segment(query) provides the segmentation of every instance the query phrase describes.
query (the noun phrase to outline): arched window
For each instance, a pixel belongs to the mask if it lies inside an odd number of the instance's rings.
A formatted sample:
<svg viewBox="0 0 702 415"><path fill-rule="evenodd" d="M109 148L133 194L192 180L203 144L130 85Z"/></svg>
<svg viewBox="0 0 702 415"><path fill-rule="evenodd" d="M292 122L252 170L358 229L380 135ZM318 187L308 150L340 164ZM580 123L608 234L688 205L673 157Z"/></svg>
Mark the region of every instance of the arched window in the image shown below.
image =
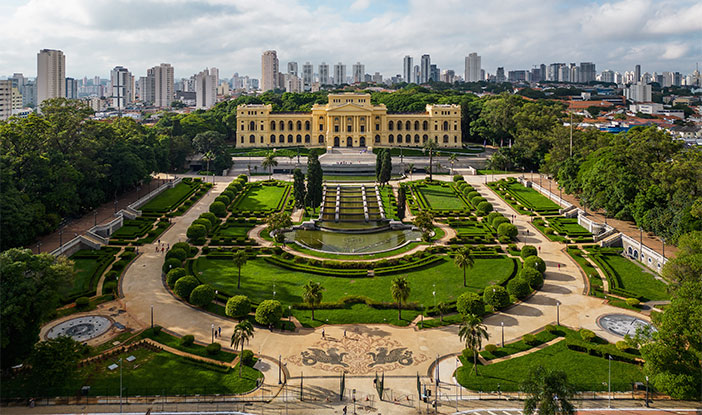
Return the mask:
<svg viewBox="0 0 702 415"><path fill-rule="evenodd" d="M414 139L414 143L418 143L420 142L420 138L418 134L415 134Z"/></svg>
<svg viewBox="0 0 702 415"><path fill-rule="evenodd" d="M403 142L403 138L402 134L398 134L397 139L397 143L400 144Z"/></svg>
<svg viewBox="0 0 702 415"><path fill-rule="evenodd" d="M296 139L296 143L301 143L302 141L302 136L299 134L297 134Z"/></svg>
<svg viewBox="0 0 702 415"><path fill-rule="evenodd" d="M305 121L305 130L308 131L310 130L310 121Z"/></svg>
<svg viewBox="0 0 702 415"><path fill-rule="evenodd" d="M318 144L324 144L325 142L324 137L323 135L319 135L318 140Z"/></svg>
<svg viewBox="0 0 702 415"><path fill-rule="evenodd" d="M308 144L311 142L311 139L309 134L306 134L305 137L305 143Z"/></svg>
<svg viewBox="0 0 702 415"><path fill-rule="evenodd" d="M293 121L288 121L288 130L291 131L293 130Z"/></svg>
<svg viewBox="0 0 702 415"><path fill-rule="evenodd" d="M271 134L270 138L270 142L273 143L275 143L276 142L276 138L275 134Z"/></svg>
<svg viewBox="0 0 702 415"><path fill-rule="evenodd" d="M284 131L285 124L284 121L281 120L279 123L280 131Z"/></svg>
<svg viewBox="0 0 702 415"><path fill-rule="evenodd" d="M250 131L254 131L256 129L256 125L254 121L250 121L249 125L249 129Z"/></svg>
<svg viewBox="0 0 702 415"><path fill-rule="evenodd" d="M271 131L275 131L276 127L276 125L275 121L271 121L270 125Z"/></svg>
<svg viewBox="0 0 702 415"><path fill-rule="evenodd" d="M402 121L398 121L397 124L397 130L400 131L402 130L403 125Z"/></svg>
<svg viewBox="0 0 702 415"><path fill-rule="evenodd" d="M279 143L284 143L285 141L285 136L282 134L280 134L279 137Z"/></svg>
<svg viewBox="0 0 702 415"><path fill-rule="evenodd" d="M406 121L405 126L405 130L410 130L411 128L411 123L408 119L408 121Z"/></svg>
<svg viewBox="0 0 702 415"><path fill-rule="evenodd" d="M419 130L419 121L415 121L414 124L414 130Z"/></svg>
<svg viewBox="0 0 702 415"><path fill-rule="evenodd" d="M289 134L287 138L288 138L288 143L293 143L293 135L291 134Z"/></svg>
<svg viewBox="0 0 702 415"><path fill-rule="evenodd" d="M428 129L428 123L425 119L425 121L423 121L423 125L422 129L425 131L429 130Z"/></svg>
<svg viewBox="0 0 702 415"><path fill-rule="evenodd" d="M394 137L391 133L388 138L388 142L390 143L394 143Z"/></svg>
<svg viewBox="0 0 702 415"><path fill-rule="evenodd" d="M250 143L255 144L255 137L254 135L250 135L249 140Z"/></svg>
<svg viewBox="0 0 702 415"><path fill-rule="evenodd" d="M376 143L380 143L380 137L379 135L375 135L374 142Z"/></svg>
<svg viewBox="0 0 702 415"><path fill-rule="evenodd" d="M302 124L301 121L298 120L296 124L297 129L299 132L302 128Z"/></svg>
<svg viewBox="0 0 702 415"><path fill-rule="evenodd" d="M443 138L443 143L448 143L449 141L449 137L448 135L444 135Z"/></svg>
<svg viewBox="0 0 702 415"><path fill-rule="evenodd" d="M444 121L443 124L443 131L448 131L449 129L449 125L448 121Z"/></svg>
<svg viewBox="0 0 702 415"><path fill-rule="evenodd" d="M388 122L388 128L391 132L394 128L394 123L392 120Z"/></svg>
<svg viewBox="0 0 702 415"><path fill-rule="evenodd" d="M428 135L426 134L424 134L422 140L423 143L426 143L428 138Z"/></svg>

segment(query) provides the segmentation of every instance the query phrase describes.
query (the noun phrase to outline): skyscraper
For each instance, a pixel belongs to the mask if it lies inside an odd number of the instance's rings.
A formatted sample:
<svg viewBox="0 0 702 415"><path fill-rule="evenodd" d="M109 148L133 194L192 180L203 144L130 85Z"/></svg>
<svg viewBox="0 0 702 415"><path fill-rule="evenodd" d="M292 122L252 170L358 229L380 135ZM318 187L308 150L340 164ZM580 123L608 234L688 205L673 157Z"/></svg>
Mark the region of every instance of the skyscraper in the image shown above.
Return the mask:
<svg viewBox="0 0 702 415"><path fill-rule="evenodd" d="M109 93L110 99L110 106L116 109L120 110L125 108L127 104L133 101L134 80L132 74L125 68L121 66L117 66L110 72L110 81L111 89Z"/></svg>
<svg viewBox="0 0 702 415"><path fill-rule="evenodd" d="M320 85L328 85L330 84L329 73L329 65L324 62L322 62L319 66L319 81Z"/></svg>
<svg viewBox="0 0 702 415"><path fill-rule="evenodd" d="M73 78L67 77L65 80L66 84L65 88L66 92L66 98L71 99L77 99L78 97L78 82Z"/></svg>
<svg viewBox="0 0 702 415"><path fill-rule="evenodd" d="M435 64L431 64L430 67L430 80L436 82L440 81L440 68Z"/></svg>
<svg viewBox="0 0 702 415"><path fill-rule="evenodd" d="M420 67L420 83L426 83L430 80L431 72L431 60L429 54L425 54L421 56Z"/></svg>
<svg viewBox="0 0 702 415"><path fill-rule="evenodd" d="M174 97L174 68L169 64L163 63L158 66L153 67L147 70L146 85L145 84L146 92L147 102L151 102L155 107L169 107Z"/></svg>
<svg viewBox="0 0 702 415"><path fill-rule="evenodd" d="M580 62L580 73L579 82L583 83L587 83L595 80L596 76L596 67L594 63L590 62ZM578 80L573 80L574 82L578 82Z"/></svg>
<svg viewBox="0 0 702 415"><path fill-rule="evenodd" d="M641 66L642 65L639 64L635 65L634 76L634 78L633 83L637 83L640 82L641 78Z"/></svg>
<svg viewBox="0 0 702 415"><path fill-rule="evenodd" d="M412 83L420 83L420 66L418 65L414 65L413 70L412 79Z"/></svg>
<svg viewBox="0 0 702 415"><path fill-rule="evenodd" d="M468 55L465 59L465 69L464 74L466 82L477 82L481 80L481 57L474 52Z"/></svg>
<svg viewBox="0 0 702 415"><path fill-rule="evenodd" d="M496 71L496 82L500 83L505 82L505 76L504 67L498 67Z"/></svg>
<svg viewBox="0 0 702 415"><path fill-rule="evenodd" d="M334 84L337 85L341 85L346 83L346 65L345 65L340 62L339 63L334 65Z"/></svg>
<svg viewBox="0 0 702 415"><path fill-rule="evenodd" d="M11 80L0 80L0 120L5 120L9 118L12 114L12 88L13 88Z"/></svg>
<svg viewBox="0 0 702 415"><path fill-rule="evenodd" d="M195 76L196 109L207 109L215 105L216 99L217 79L216 75L212 74L207 68Z"/></svg>
<svg viewBox="0 0 702 415"><path fill-rule="evenodd" d="M263 53L262 58L262 83L261 88L263 92L275 89L279 86L278 82L279 64L276 51L274 50L268 50Z"/></svg>
<svg viewBox="0 0 702 415"><path fill-rule="evenodd" d="M37 88L37 107L45 100L51 98L66 97L65 82L65 56L61 50L42 49L37 56L37 78L36 82Z"/></svg>
<svg viewBox="0 0 702 415"><path fill-rule="evenodd" d="M352 65L352 71L353 83L359 83L364 81L365 67L364 65L359 62L356 62L358 63Z"/></svg>
<svg viewBox="0 0 702 415"><path fill-rule="evenodd" d="M408 83L412 83L417 81L413 78L413 58L408 55L403 58L403 78L404 82Z"/></svg>
<svg viewBox="0 0 702 415"><path fill-rule="evenodd" d="M306 62L303 66L302 71L302 78L303 88L305 91L309 91L314 80L313 66L310 62Z"/></svg>
<svg viewBox="0 0 702 415"><path fill-rule="evenodd" d="M296 76L298 76L298 63L296 62L288 62L287 67L287 73Z"/></svg>

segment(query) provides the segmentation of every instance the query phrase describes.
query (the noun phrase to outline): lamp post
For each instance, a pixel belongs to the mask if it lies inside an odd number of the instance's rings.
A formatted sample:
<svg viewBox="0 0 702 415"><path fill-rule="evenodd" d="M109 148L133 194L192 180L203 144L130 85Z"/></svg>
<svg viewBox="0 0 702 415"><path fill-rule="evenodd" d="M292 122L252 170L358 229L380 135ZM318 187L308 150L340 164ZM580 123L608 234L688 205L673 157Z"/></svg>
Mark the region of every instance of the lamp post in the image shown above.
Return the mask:
<svg viewBox="0 0 702 415"><path fill-rule="evenodd" d="M666 240L664 236L662 239L662 252L663 260L665 260L665 242Z"/></svg>
<svg viewBox="0 0 702 415"><path fill-rule="evenodd" d="M282 383L281 378L282 365L281 360L282 362L281 356L279 353L278 368L278 384L280 384Z"/></svg>
<svg viewBox="0 0 702 415"><path fill-rule="evenodd" d="M211 343L214 343L214 324L211 324Z"/></svg>
<svg viewBox="0 0 702 415"><path fill-rule="evenodd" d="M556 301L557 311L557 326L560 326L559 312L559 308L561 303L558 301Z"/></svg>
<svg viewBox="0 0 702 415"><path fill-rule="evenodd" d="M434 302L434 306L436 309L436 290L435 285L436 285L434 282L433 287L433 293L432 291Z"/></svg>
<svg viewBox="0 0 702 415"><path fill-rule="evenodd" d="M423 328L424 314L424 312L425 312L423 304L421 304L422 313L421 315L420 328L424 329Z"/></svg>
<svg viewBox="0 0 702 415"><path fill-rule="evenodd" d="M154 308L153 303L150 307L151 317L151 328L153 331L154 323Z"/></svg>
<svg viewBox="0 0 702 415"><path fill-rule="evenodd" d="M93 215L94 213L94 226L96 226L97 222L97 210L94 210Z"/></svg>
<svg viewBox="0 0 702 415"><path fill-rule="evenodd" d="M639 227L640 235L640 243L639 254L639 258L637 259L641 259L642 257L643 252L642 251L643 246L642 241L642 234L643 232L642 227Z"/></svg>
<svg viewBox="0 0 702 415"><path fill-rule="evenodd" d="M39 242L38 242L36 246L37 246L37 254L40 254L41 252L41 244L43 243Z"/></svg>
<svg viewBox="0 0 702 415"><path fill-rule="evenodd" d="M117 204L118 202L116 198L115 197L114 204L114 213L117 213Z"/></svg>
<svg viewBox="0 0 702 415"><path fill-rule="evenodd" d="M61 249L63 244L62 242L63 228L62 226L59 230L60 246Z"/></svg>
<svg viewBox="0 0 702 415"><path fill-rule="evenodd" d="M291 321L291 305L288 306L289 316L289 321Z"/></svg>
<svg viewBox="0 0 702 415"><path fill-rule="evenodd" d="M612 409L611 408L611 362L612 358L611 355L608 355L608 408Z"/></svg>
<svg viewBox="0 0 702 415"><path fill-rule="evenodd" d="M123 372L122 368L123 366L123 362L122 358L119 359L120 371L120 389L119 393L120 399L120 415L122 412L122 404L123 384Z"/></svg>
<svg viewBox="0 0 702 415"><path fill-rule="evenodd" d="M499 324L501 324L501 339L502 347L504 348L505 343L504 342L504 323L503 321Z"/></svg>
<svg viewBox="0 0 702 415"><path fill-rule="evenodd" d="M649 407L649 392L648 385L649 377L647 376L645 376L646 384L646 395L645 406L648 407Z"/></svg>

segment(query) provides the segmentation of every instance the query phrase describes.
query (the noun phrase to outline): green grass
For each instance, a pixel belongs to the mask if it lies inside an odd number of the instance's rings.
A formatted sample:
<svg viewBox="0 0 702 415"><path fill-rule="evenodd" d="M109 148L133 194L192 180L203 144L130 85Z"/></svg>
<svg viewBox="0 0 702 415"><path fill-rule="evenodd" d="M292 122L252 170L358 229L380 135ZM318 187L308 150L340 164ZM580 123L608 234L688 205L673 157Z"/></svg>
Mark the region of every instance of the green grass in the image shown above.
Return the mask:
<svg viewBox="0 0 702 415"><path fill-rule="evenodd" d="M450 187L438 185L419 185L415 188L424 195L429 205L432 209L447 210L460 210L468 208L466 205L461 199L457 197L455 191Z"/></svg>
<svg viewBox="0 0 702 415"><path fill-rule="evenodd" d="M419 245L426 245L426 243L420 242L410 242L409 244L390 251L372 254L352 255L343 255L325 252L320 252L312 250L296 244L287 244L288 247L293 250L320 258L329 259L349 260L362 259L378 259L385 258L403 253L408 251ZM272 238L265 238L264 231L260 233L264 239L272 241Z"/></svg>
<svg viewBox="0 0 702 415"><path fill-rule="evenodd" d="M215 233L214 237L246 237L248 233L254 226L247 226L245 225L241 226L229 225L221 228Z"/></svg>
<svg viewBox="0 0 702 415"><path fill-rule="evenodd" d="M451 154L462 155L470 155L484 153L484 147L480 145L474 145L464 148L453 148L437 150L434 155L443 157L448 156ZM399 157L401 153L403 156L416 157L424 156L428 157L428 152L425 152L422 147L414 148L402 148L396 147L390 149L392 157ZM373 152L376 154L380 151L380 148L374 148Z"/></svg>
<svg viewBox="0 0 702 415"><path fill-rule="evenodd" d="M526 207L533 209L536 211L558 211L561 207L534 189L528 188L517 182L512 182L507 185L508 191L514 197L522 204Z"/></svg>
<svg viewBox="0 0 702 415"><path fill-rule="evenodd" d="M507 344L503 347L499 347L493 352L484 351L480 352L481 356L488 360L500 358L532 349L532 348L555 339L558 335L557 334L548 332L544 330L535 334L534 335L537 341L534 345L530 345L521 340L513 343Z"/></svg>
<svg viewBox="0 0 702 415"><path fill-rule="evenodd" d="M264 157L270 153L272 153L277 157L284 157L297 156L298 152L298 148L286 148L284 147L280 148L276 147L276 151L274 153L272 148L240 148L230 147L230 154L234 157ZM324 154L327 150L323 147L313 148L303 147L299 147L299 152L300 156L307 156L312 149L314 149L318 155Z"/></svg>
<svg viewBox="0 0 702 415"><path fill-rule="evenodd" d="M235 206L236 210L245 211L260 211L274 209L278 207L281 200L284 196L286 192L286 186L264 185L250 187L244 197L237 202Z"/></svg>
<svg viewBox="0 0 702 415"><path fill-rule="evenodd" d="M141 334L141 338L150 338L160 343L188 353L228 363L233 361L236 358L237 354L220 350L216 355L210 355L206 353L205 346L194 344L190 346L181 345L181 338L176 337L162 331L155 335L152 330L148 329ZM196 340L209 342L212 339L208 337L205 339L194 339Z"/></svg>
<svg viewBox="0 0 702 415"><path fill-rule="evenodd" d="M102 248L99 250L81 250L72 255L70 259L74 261L74 265L75 277L72 283L61 292L62 296L69 300L73 297L82 295L89 296L94 295L96 287L100 277L105 270L115 259L114 254L119 250L115 248Z"/></svg>
<svg viewBox="0 0 702 415"><path fill-rule="evenodd" d="M618 275L623 289L637 294L643 297L643 301L648 301L669 300L670 296L667 291L667 285L661 281L656 279L654 275L641 269L637 264L619 255L606 254L599 257L612 267Z"/></svg>
<svg viewBox="0 0 702 415"><path fill-rule="evenodd" d="M317 327L323 324L359 324L386 323L398 326L407 326L421 312L414 310L402 310L402 320L398 320L398 311L396 308L384 309L377 309L364 304L354 304L345 308L337 309L315 310L315 320L311 320L311 310L303 310L293 309L293 314L304 327Z"/></svg>
<svg viewBox="0 0 702 415"><path fill-rule="evenodd" d="M126 219L123 222L123 226L112 234L110 237L117 239L134 239L146 235L148 231L152 229L155 222L153 218L140 217L134 220Z"/></svg>
<svg viewBox="0 0 702 415"><path fill-rule="evenodd" d="M274 266L261 259L250 260L242 269L242 288L237 291L237 269L227 260L201 258L196 259L193 269L203 283L210 284L221 292L230 295L245 294L255 303L273 297L273 284L275 283L276 298L286 305L302 303L302 286L310 280L320 282L325 289L323 302L335 302L346 296L365 296L379 302L392 302L390 288L393 276L386 276L370 278L348 278L324 276L289 270ZM512 259L500 257L491 259L476 258L474 267L467 270L467 288L463 288L463 274L450 259L444 260L437 265L402 274L408 278L412 291L409 302L431 306L435 300L431 292L436 290L436 302L453 302L465 290L480 292L490 284L502 282L512 275L515 265ZM376 312L375 322L382 321L382 316Z"/></svg>
<svg viewBox="0 0 702 415"><path fill-rule="evenodd" d="M324 175L323 180L331 182L376 182L376 176L372 175ZM403 176L397 175L392 175L391 180L399 179Z"/></svg>
<svg viewBox="0 0 702 415"><path fill-rule="evenodd" d="M141 210L147 212L151 211L158 212L166 212L175 209L198 184L197 182L193 182L189 183L185 182L180 182L175 187L166 190L140 208Z"/></svg>
<svg viewBox="0 0 702 415"><path fill-rule="evenodd" d="M578 263L587 276L590 283L590 295L595 295L596 297L598 292L601 293L603 286L603 282L594 266L590 262L585 259L581 250L577 248L568 248L567 251L570 256Z"/></svg>
<svg viewBox="0 0 702 415"><path fill-rule="evenodd" d="M605 383L608 378L608 359L567 349L565 340L545 348L526 355L486 366L478 366L479 375L475 376L473 372L472 363L458 368L457 377L459 383L470 390L491 391L497 390L499 385L502 391L517 391L521 383L525 381L530 370L537 366L564 371L567 375L568 379L578 390L589 391L606 391L608 387ZM631 382L644 381L644 376L639 365L611 360L612 390L617 391L631 391Z"/></svg>
<svg viewBox="0 0 702 415"><path fill-rule="evenodd" d="M518 172L513 172L504 170L478 169L477 170L478 175L494 175L503 174L516 173L520 173Z"/></svg>

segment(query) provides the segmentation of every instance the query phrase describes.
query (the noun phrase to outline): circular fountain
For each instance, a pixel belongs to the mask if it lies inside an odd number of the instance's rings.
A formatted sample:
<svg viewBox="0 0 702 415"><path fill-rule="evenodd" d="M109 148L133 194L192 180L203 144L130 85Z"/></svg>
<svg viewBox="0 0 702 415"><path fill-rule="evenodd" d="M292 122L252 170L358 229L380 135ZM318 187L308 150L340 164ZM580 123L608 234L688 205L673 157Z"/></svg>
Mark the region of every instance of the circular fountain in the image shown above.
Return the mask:
<svg viewBox="0 0 702 415"><path fill-rule="evenodd" d="M68 336L79 342L86 341L97 337L108 331L112 325L112 322L108 317L93 315L74 318L62 322L56 325L49 330L45 336L49 339L54 339L60 336Z"/></svg>
<svg viewBox="0 0 702 415"><path fill-rule="evenodd" d="M372 191L364 186L337 186L331 193L325 186L319 217L315 220L306 222L285 233L286 242L296 243L306 248L322 252L329 252L339 254L368 254L393 250L412 242L421 240L421 233L414 226L387 219L379 188L375 186Z"/></svg>

